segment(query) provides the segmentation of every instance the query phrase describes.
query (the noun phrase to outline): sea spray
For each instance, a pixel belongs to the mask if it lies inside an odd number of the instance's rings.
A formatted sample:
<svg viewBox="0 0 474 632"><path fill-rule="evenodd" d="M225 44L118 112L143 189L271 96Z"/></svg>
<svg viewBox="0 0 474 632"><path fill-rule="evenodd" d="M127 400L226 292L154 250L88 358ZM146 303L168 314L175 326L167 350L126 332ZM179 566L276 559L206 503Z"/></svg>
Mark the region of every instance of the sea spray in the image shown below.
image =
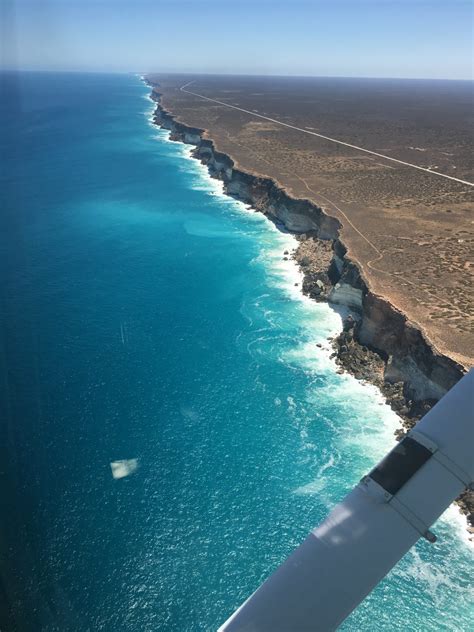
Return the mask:
<svg viewBox="0 0 474 632"><path fill-rule="evenodd" d="M7 336L8 379L10 404L9 448L2 463L10 484L1 489L11 509L1 523L8 540L9 573L4 582L23 620L22 629L214 630L292 550L392 444L396 419L376 390L336 371L327 339L340 329L340 315L301 296L299 271L283 251L295 249L294 237L278 231L264 216L221 194L221 187L189 153L189 147L169 141L168 133L150 126L150 113L142 98L148 90L133 76L60 75L39 73L22 77L24 107L8 113L28 140L28 152L20 152L13 137L7 173L0 174L5 202L0 239L6 292L1 317ZM470 556L455 526L443 519L434 528L440 540L434 546L421 542L346 623L348 630L393 629L436 630L473 628L469 588ZM110 463L133 460L139 465L130 475L113 478ZM16 102L6 99L2 109Z"/></svg>
<svg viewBox="0 0 474 632"><path fill-rule="evenodd" d="M193 181L192 188L218 198L232 211L244 213L263 226L274 239L270 247L265 236L261 240L261 252L251 263L265 267L266 283L283 291L291 300L301 326L301 338L272 358L307 373L310 385L306 394L306 405L302 416L290 395L284 400L276 399L276 406L286 405L289 419L293 418L300 431L302 456L297 457L307 464L316 445L309 441L304 416L310 416L311 404L316 408L320 399L358 401L359 413L353 417L352 406L348 407L348 424L336 424L329 418L323 419L344 447L356 458L369 458L375 464L394 444L394 431L401 425L398 417L385 403L383 396L375 386L359 382L347 374L334 378L339 369L331 357L333 346L327 342L342 330L341 309L336 312L328 305L314 302L301 292L303 274L291 256L298 244L294 236L279 230L272 221L245 204L226 195L223 182L210 176L206 166L193 157L193 148L184 145L183 157L194 165L182 168L188 173L199 175ZM319 461L316 477L293 490L294 494L307 496L318 495L319 499L325 499L328 509L332 507L337 493L337 472L330 472L337 465L341 465L341 453L333 448L324 462ZM433 577L446 577L449 566L444 558L441 571L427 564L420 570L420 555L415 548L391 574L392 580L403 593L415 579L430 593L434 588ZM453 505L437 522L443 534L458 540L461 549L459 555L451 549L447 556L455 566L458 559L472 560L473 542L466 532L466 520ZM458 589L464 582L460 578L459 584L449 578L437 583L435 593L440 591L444 598L438 598L438 606L447 604L443 589L456 592L464 614L459 617L460 622L465 615L470 622L474 617L470 603L472 589L465 585L461 593ZM343 629L369 629L371 604L382 597L371 596L344 625ZM286 315L264 311L265 295L252 306L260 310L271 327L284 328ZM432 623L420 615L421 630L439 630L436 618ZM320 381L321 377L329 374L332 378L329 385L312 388L311 384ZM386 579L376 591L377 595L386 595L390 581ZM459 623L446 621L446 629L460 630ZM253 324L247 305L241 311ZM331 476L335 476L335 484L330 492L324 489L332 484ZM168 141L183 146L179 141L169 141L169 133L163 129ZM255 350L247 346L247 352L256 358ZM392 618L388 618L392 630L396 626ZM407 616L411 612L407 603Z"/></svg>

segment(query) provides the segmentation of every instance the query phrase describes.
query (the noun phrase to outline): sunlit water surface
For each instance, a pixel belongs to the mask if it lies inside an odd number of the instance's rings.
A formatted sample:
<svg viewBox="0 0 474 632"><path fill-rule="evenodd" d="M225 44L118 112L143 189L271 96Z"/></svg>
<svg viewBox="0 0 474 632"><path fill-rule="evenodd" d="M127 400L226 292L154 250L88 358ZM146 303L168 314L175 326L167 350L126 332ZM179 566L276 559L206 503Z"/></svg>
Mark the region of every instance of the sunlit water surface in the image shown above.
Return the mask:
<svg viewBox="0 0 474 632"><path fill-rule="evenodd" d="M326 305L313 303L300 294L300 274L282 252L295 248L295 239L278 231L266 218L222 195L219 183L209 179L205 168L189 157L189 148L169 141L167 132L152 127L147 89L135 76L24 74L5 81L11 95L3 105L7 131L2 140L11 159L1 178L5 207L1 240L5 294L2 324L8 409L9 457L11 506L7 534L18 533L18 561L27 592L21 607L33 630L215 630L393 444L397 419L374 389L336 371L327 339L340 329L340 317ZM341 627L347 631L404 630L466 630L474 628L469 570L472 558L455 510L433 527L439 538L435 546L421 541ZM111 462L134 459L130 473L122 463L112 477Z"/></svg>

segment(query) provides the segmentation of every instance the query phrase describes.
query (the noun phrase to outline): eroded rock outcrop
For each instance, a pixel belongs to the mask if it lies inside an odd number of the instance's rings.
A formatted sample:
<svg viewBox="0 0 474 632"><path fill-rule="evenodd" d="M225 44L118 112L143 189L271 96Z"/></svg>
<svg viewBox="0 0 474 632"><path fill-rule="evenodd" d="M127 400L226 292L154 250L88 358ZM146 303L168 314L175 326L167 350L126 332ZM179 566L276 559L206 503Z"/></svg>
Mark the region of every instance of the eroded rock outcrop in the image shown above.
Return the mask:
<svg viewBox="0 0 474 632"><path fill-rule="evenodd" d="M452 359L439 353L417 325L409 321L403 313L386 300L371 291L356 262L351 260L340 235L342 225L337 219L328 215L318 206L309 200L293 198L272 179L244 172L237 168L230 157L216 150L212 140L203 137L205 130L188 126L178 121L161 106L159 92L153 88L152 97L157 103L154 119L155 123L171 132L171 139L194 145L193 155L208 167L210 175L223 181L226 193L250 205L267 216L280 228L295 234L300 241L294 256L304 275L302 291L316 300L323 300L346 307L353 313L349 321L345 321L343 331L334 341L334 360L357 378L376 384L381 390L392 408L398 413L406 429L412 427L464 374L464 368ZM474 526L474 494L466 492L460 501L460 507ZM397 436L404 435L401 429Z"/></svg>
<svg viewBox="0 0 474 632"><path fill-rule="evenodd" d="M340 238L341 224L337 219L329 216L310 200L294 199L271 179L243 172L235 167L230 157L216 150L211 140L203 138L204 130L188 126L175 120L159 103L160 95L155 89L152 96L157 103L154 119L157 124L171 132L171 138L194 146L193 155L207 165L211 175L222 180L227 193L268 216L281 228L300 236L300 245L295 256L304 273L303 291L314 298L346 306L358 313L359 317L353 336L355 341L379 355L384 363L384 381L391 384L403 382L407 398L413 402L439 399L462 377L464 370L462 366L437 351L416 325L408 321L404 314L383 298L371 292L356 263L347 256L347 250Z"/></svg>

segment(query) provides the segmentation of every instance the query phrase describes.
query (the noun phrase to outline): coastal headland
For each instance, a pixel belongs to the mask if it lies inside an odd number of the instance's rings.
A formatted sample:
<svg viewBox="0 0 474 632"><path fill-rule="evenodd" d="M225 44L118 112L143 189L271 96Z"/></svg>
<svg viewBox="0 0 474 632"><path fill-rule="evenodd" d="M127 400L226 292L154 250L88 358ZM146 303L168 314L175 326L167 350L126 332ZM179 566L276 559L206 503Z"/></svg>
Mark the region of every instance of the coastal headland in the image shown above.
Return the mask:
<svg viewBox="0 0 474 632"><path fill-rule="evenodd" d="M150 75L146 78L157 106L153 121L171 132L171 138L196 146L193 155L207 165L211 175L222 180L228 194L249 204L298 237L299 245L294 253L281 253L296 258L304 274L303 291L313 298L351 309L351 316L345 320L343 331L334 342L334 360L358 378L376 384L408 429L474 365L473 294L472 271L474 167L469 122L472 87L466 82L410 82L375 80ZM474 530L474 494L467 491L458 502Z"/></svg>

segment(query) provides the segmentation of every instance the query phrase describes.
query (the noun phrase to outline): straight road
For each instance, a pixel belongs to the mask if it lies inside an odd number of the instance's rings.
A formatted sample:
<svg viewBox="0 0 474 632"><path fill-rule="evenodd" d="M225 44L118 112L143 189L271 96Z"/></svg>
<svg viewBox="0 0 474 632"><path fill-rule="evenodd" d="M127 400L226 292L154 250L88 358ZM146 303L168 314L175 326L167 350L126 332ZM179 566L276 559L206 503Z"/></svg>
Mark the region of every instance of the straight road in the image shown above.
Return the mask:
<svg viewBox="0 0 474 632"><path fill-rule="evenodd" d="M248 114L297 131L324 139L331 142L373 155L377 157L409 167L423 171L435 176L442 177L474 188L474 183L467 181L423 167L410 163L361 147L311 131L265 116L256 112L252 111L214 99L186 89L196 81L193 80L180 87L180 91L193 95L207 101L215 103L231 109L237 110Z"/></svg>

